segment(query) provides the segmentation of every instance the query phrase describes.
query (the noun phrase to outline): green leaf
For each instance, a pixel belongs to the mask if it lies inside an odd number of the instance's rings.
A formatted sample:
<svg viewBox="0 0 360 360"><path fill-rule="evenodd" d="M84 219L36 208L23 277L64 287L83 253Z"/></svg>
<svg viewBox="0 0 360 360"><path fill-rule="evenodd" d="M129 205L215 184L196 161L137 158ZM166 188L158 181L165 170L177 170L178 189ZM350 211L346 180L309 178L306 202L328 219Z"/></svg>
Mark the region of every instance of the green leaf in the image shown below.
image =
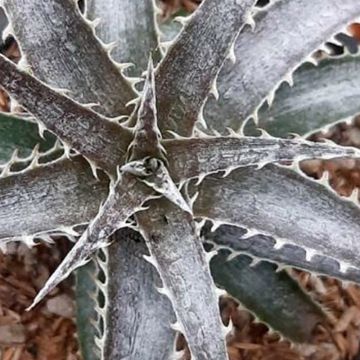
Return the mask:
<svg viewBox="0 0 360 360"><path fill-rule="evenodd" d="M312 339L314 330L317 324L326 322L326 318L319 305L315 304L307 294L300 288L299 284L284 271L276 272L276 265L262 261L252 266L252 258L245 255L239 255L227 261L229 250L219 250L217 255L213 257L210 263L211 272L215 282L256 316L257 319L269 325L271 329L276 330L289 339L299 343L308 342Z"/></svg>
<svg viewBox="0 0 360 360"><path fill-rule="evenodd" d="M259 112L259 126L275 136L285 136L289 133L295 133L303 135L335 122L352 116L360 112L360 89L359 85L360 79L360 55L347 55L337 58L323 59L317 67L311 64L305 64L298 69L293 76L294 86L290 87L285 82L276 93L275 99L271 107L264 105Z"/></svg>
<svg viewBox="0 0 360 360"><path fill-rule="evenodd" d="M179 34L183 27L180 22L174 20L177 16L184 17L189 16L189 14L184 11L180 10L182 11L179 11L170 18L165 20L165 21L160 18L158 18L158 24L160 31L160 40L166 43L166 42L174 40L178 34Z"/></svg>
<svg viewBox="0 0 360 360"><path fill-rule="evenodd" d="M77 333L82 356L86 360L99 360L100 358L95 343L95 336L99 336L96 326L97 316L96 308L98 291L97 286L95 281L98 271L97 267L94 261L91 261L84 266L77 269L75 273L76 279L75 293L76 305L76 315Z"/></svg>
<svg viewBox="0 0 360 360"><path fill-rule="evenodd" d="M0 166L7 163L15 150L18 150L17 157L20 158L28 158L31 154L36 145L40 145L38 151L43 152L52 148L55 142L55 137L48 132L44 133L44 139L40 137L38 127L36 123L29 121L24 118L22 118L5 113L0 113Z"/></svg>

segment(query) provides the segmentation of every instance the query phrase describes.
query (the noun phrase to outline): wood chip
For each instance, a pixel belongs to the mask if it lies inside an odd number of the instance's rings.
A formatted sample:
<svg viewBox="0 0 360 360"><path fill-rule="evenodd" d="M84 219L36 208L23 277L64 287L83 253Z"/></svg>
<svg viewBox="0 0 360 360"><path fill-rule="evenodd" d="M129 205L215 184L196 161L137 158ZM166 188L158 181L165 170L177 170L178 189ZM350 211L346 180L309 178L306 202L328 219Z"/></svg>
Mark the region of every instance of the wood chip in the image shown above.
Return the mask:
<svg viewBox="0 0 360 360"><path fill-rule="evenodd" d="M25 327L21 324L10 324L8 325L4 325L0 326L0 344L3 346L15 344L24 344L26 339Z"/></svg>

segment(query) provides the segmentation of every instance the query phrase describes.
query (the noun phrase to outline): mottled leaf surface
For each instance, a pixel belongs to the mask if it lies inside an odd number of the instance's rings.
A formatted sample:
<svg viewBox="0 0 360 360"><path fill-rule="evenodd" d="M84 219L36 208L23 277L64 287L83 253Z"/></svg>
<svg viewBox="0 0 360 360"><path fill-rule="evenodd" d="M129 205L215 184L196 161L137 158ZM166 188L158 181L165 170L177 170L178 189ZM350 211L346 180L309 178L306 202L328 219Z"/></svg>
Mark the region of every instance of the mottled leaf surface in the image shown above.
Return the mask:
<svg viewBox="0 0 360 360"><path fill-rule="evenodd" d="M226 349L223 332L223 328L219 314L218 301L206 258L200 239L196 233L195 225L190 214L184 212L164 199L153 203L150 210L138 213L137 218L140 228L150 252L151 260L158 271L162 280L164 292L170 299L176 315L179 330L184 334L193 357L199 360L218 360L227 359Z"/></svg>
<svg viewBox="0 0 360 360"><path fill-rule="evenodd" d="M251 266L252 258L245 255L239 255L229 260L230 251L226 250L219 250L216 256L213 257L210 262L211 273L216 284L225 290L241 304L255 315L259 320L264 322L274 329L293 341L300 343L311 341L316 325L320 323L326 323L326 317L317 304L302 290L297 282L288 275L286 271L276 272L276 265L263 261Z"/></svg>
<svg viewBox="0 0 360 360"><path fill-rule="evenodd" d="M360 3L356 0L330 0L325 2L321 0L310 1L302 0L292 0L288 1L275 1L269 6L260 11L255 18L256 26L254 31L248 28L243 31L236 41L235 48L236 64L226 63L219 74L218 86L220 97L218 102L210 98L205 108L205 118L208 126L222 131L228 126L238 130L243 120L252 115L254 111L279 85L284 80L314 51L325 41L343 29L353 20L360 16Z"/></svg>
<svg viewBox="0 0 360 360"><path fill-rule="evenodd" d="M178 16L182 16L185 17L189 15L186 11L180 10L172 17L165 19L157 18L157 20L160 32L159 37L160 35L160 41L167 42L174 40L176 37L180 32L182 30L183 26L180 22L176 21L174 21L174 17Z"/></svg>
<svg viewBox="0 0 360 360"><path fill-rule="evenodd" d="M359 220L360 208L349 200L343 199L322 185L291 170L273 165L269 165L259 170L250 167L238 169L225 178L212 176L205 179L201 185L199 195L193 209L196 215L212 219L216 221L245 227L275 237L277 241L276 248L288 243L292 243L304 249L309 259L317 253L334 259L338 262L340 270L345 273L348 267L360 268L359 259L357 255L360 249L357 235L360 228Z"/></svg>
<svg viewBox="0 0 360 360"><path fill-rule="evenodd" d="M117 359L121 358L132 360L142 359L157 360L169 360L174 353L176 332L169 325L176 320L169 299L158 292L157 287L161 287L161 281L156 269L142 257L149 254L141 235L129 229L123 229L114 234L114 241L107 250L108 254L106 279L107 283L106 290L107 307L104 319L107 329L113 329L106 332L103 342L103 354L105 359Z"/></svg>
<svg viewBox="0 0 360 360"><path fill-rule="evenodd" d="M122 126L110 121L94 112L80 105L64 95L62 95L48 87L44 84L25 72L18 69L16 65L2 56L0 56L0 85L4 87L9 93L16 100L38 119L46 128L55 134L68 145L79 152L84 156L91 160L98 166L109 172L113 172L117 164L123 156L131 139L131 132Z"/></svg>
<svg viewBox="0 0 360 360"><path fill-rule="evenodd" d="M200 138L182 139L167 141L163 142L169 162L169 170L175 182L191 178L203 176L207 174L224 170L229 171L239 167L254 165L261 166L273 162L289 161L313 158L328 158L352 156L359 156L360 152L357 149L349 147L341 147L334 144L320 143L311 142L300 139L280 139L268 137L216 137Z"/></svg>
<svg viewBox="0 0 360 360"><path fill-rule="evenodd" d="M177 38L175 43L170 47L165 57L158 66L156 77L158 113L159 127L165 137L167 130L171 130L181 135L188 136L192 134L194 125L198 118L201 108L211 89L214 81L236 37L246 21L254 1L250 0L239 1L231 0L206 0L196 11Z"/></svg>
<svg viewBox="0 0 360 360"><path fill-rule="evenodd" d="M150 57L147 72L146 78L142 94L141 102L137 114L134 138L130 145L128 150L131 160L136 159L140 159L151 156L154 157L162 157L162 151L160 143L161 138L161 134L158 128L157 121L155 76L152 57Z"/></svg>
<svg viewBox="0 0 360 360"><path fill-rule="evenodd" d="M0 238L16 236L24 230L24 234L31 234L42 230L50 230L57 223L50 213L48 222L36 221L41 217L32 217L33 213L37 213L34 209L46 208L53 201L52 197L56 196L59 209L59 219L63 219L57 226L78 223L83 218L85 223L95 214L101 201L106 198L107 188L107 180L103 176L98 184L92 176L89 168L80 158L76 157L72 161L64 159L56 163L6 178L0 179L1 187L4 191L2 197L4 205L1 206L4 218L4 226L11 217L11 211L15 211L14 206L19 204L20 218L25 219L18 228L12 222L1 228L5 231L0 234ZM189 170L185 165L181 168L179 164L174 168L173 164L184 155L172 150L172 146L167 146L170 165L170 176L176 181L187 177L182 174L199 176L198 164ZM42 195L41 186L35 186L38 179L40 184L52 184L51 190L74 188L74 205L71 204L71 192L65 191L63 195L65 203L61 203L61 193L49 193L49 199ZM221 195L225 190L220 191L223 180L226 190L226 184L235 177L236 172L223 179L221 176L216 182L212 176L204 181L218 187ZM96 205L87 206L86 192L91 193ZM76 209L76 202L84 210L83 217ZM18 197L17 192L20 187L24 187L21 192L28 195ZM304 179L305 183L311 188L314 182ZM253 171L259 178L264 170ZM96 186L98 193L91 191L92 186ZM30 204L33 197L37 199L36 203ZM4 206L9 202L13 203L12 207ZM248 169L238 171L247 173ZM282 181L288 181L286 175ZM328 195L328 191L324 190L324 194ZM302 182L302 177L297 181ZM232 183L236 184L237 178ZM26 186L27 182L32 185ZM202 163L204 167L208 165ZM347 206L346 201L343 206ZM70 220L74 216L74 221Z"/></svg>
<svg viewBox="0 0 360 360"><path fill-rule="evenodd" d="M108 190L108 180L105 175L99 174L100 181L95 179L87 162L78 157L71 160L60 160L48 165L39 167L32 170L7 177L1 179L0 194L0 237L4 243L14 237L19 238L23 235L32 235L37 233L65 229L74 225L88 222L98 211L101 201L106 198Z"/></svg>
<svg viewBox="0 0 360 360"><path fill-rule="evenodd" d="M75 1L51 0L5 0L3 4L15 34L28 63L36 76L50 85L60 88L71 90L71 96L81 103L99 103L101 111L110 116L116 116L128 114L132 109L125 105L136 96L128 81L122 76L119 70L108 56L107 52L96 38L92 28L85 21L78 9Z"/></svg>

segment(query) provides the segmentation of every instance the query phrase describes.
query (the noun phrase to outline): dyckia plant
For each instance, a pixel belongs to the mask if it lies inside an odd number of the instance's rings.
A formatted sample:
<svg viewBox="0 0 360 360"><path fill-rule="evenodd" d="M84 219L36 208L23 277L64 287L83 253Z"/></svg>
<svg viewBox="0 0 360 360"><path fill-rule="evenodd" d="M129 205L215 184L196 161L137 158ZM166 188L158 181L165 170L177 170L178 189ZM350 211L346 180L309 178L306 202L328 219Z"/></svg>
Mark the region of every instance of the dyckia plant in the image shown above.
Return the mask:
<svg viewBox="0 0 360 360"><path fill-rule="evenodd" d="M225 338L231 329L224 326L219 315L218 296L226 291L271 327L294 342L307 342L317 323L326 321L322 308L313 302L282 267L291 266L352 281L360 281L360 213L356 192L349 198L338 197L329 187L325 176L320 180L309 179L299 169L299 161L312 158L359 157L359 150L330 143L307 142L303 134L360 112L359 91L360 60L358 54L333 57L327 52L325 41L337 42L334 37L360 16L360 2L356 0L275 0L261 8L252 0L205 0L193 14L180 19L182 30L166 44L156 22L156 5L150 0L87 0L83 14L74 0L1 0L9 22L4 36L13 35L19 44L22 56L18 65L0 56L0 84L9 95L14 109L27 109L21 116L1 114L0 237L2 247L12 241L23 241L30 246L38 239L50 241L60 234L76 239L76 243L33 301L32 308L77 268L78 336L85 359L170 359L183 356L175 347L177 333L184 334L191 357L198 360L228 360ZM268 131L246 136L250 118ZM324 58L315 68L316 58L312 54L321 48ZM294 130L299 136L285 137Z"/></svg>

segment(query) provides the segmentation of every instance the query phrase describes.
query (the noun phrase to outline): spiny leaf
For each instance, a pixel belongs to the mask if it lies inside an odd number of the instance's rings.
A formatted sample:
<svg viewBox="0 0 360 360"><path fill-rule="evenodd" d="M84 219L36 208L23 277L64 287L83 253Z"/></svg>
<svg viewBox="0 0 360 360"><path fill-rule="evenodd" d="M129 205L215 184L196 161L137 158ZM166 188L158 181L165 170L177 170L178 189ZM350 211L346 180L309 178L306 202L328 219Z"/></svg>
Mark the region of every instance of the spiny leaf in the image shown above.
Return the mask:
<svg viewBox="0 0 360 360"><path fill-rule="evenodd" d="M279 269L289 266L319 274L323 274L346 281L351 281L360 283L360 269L349 268L346 273L342 272L337 261L331 258L318 254L314 255L311 259L307 259L306 254L306 250L298 246L291 244L286 244L278 249L276 246L276 240L268 236L260 234L249 236L247 230L238 226L223 225L213 233L209 233L207 236L208 239L215 242L217 246L230 250L234 254L247 254L259 259L264 259L277 265Z"/></svg>
<svg viewBox="0 0 360 360"><path fill-rule="evenodd" d="M19 193L15 192L22 201L23 207L23 214L17 218L22 220L15 224L11 221L12 217L10 217L1 224L8 224L9 229L13 231L19 231L19 224L27 224L37 225L29 222L29 216L33 221L38 219L38 225L48 226L48 229L54 229L58 226L48 222L54 219L54 215L62 211L64 222L70 225L72 220L80 222L88 221L91 217L95 215L99 203L105 195L107 187L106 182L101 186L94 188L92 183L96 183L85 163L76 158L76 162L75 166L70 160L65 160L56 163L58 168L60 163L69 166L73 166L73 171L69 171L66 167L57 170L54 165L46 165L49 171L44 174L44 184L49 183L49 176L51 176L52 192L47 196L38 198L34 193L33 197L38 201L34 208L25 207L26 204L32 204L32 199ZM40 216L33 216L36 210L39 215L40 204L43 211ZM11 178L2 179L2 187L5 195L8 191L3 186L3 182ZM24 181L20 189L27 189L24 185L29 183ZM78 207L85 210L80 213L78 211ZM13 215L13 211L9 211L9 216ZM37 172L39 170L32 170L31 173ZM84 170L80 172L81 164ZM26 190L33 189L32 185ZM38 184L40 189L45 188ZM2 212L5 207L1 206ZM55 211L50 214L51 209ZM14 201L18 204L18 199ZM21 174L22 178L26 175ZM39 175L39 179L43 178ZM78 219L74 218L76 215ZM24 225L22 229L24 232ZM65 189L69 190L64 192Z"/></svg>
<svg viewBox="0 0 360 360"><path fill-rule="evenodd" d="M114 63L109 59L107 51L94 35L94 30L82 17L77 7L76 1L50 0L3 0L3 5L9 19L13 31L32 70L37 77L55 87L71 90L71 96L78 101L84 103L98 103L102 112L107 115L114 116L129 114L132 109L125 104L134 99L136 95L130 84L122 75Z"/></svg>
<svg viewBox="0 0 360 360"><path fill-rule="evenodd" d="M275 1L270 5L259 11L255 19L256 25L255 30L245 29L238 38L235 45L236 62L232 64L228 63L224 65L219 76L219 101L210 100L205 109L205 118L209 126L220 131L228 127L238 129L242 121L250 117L266 98L269 97L270 103L275 90L281 82L289 78L294 70L303 62L308 59L310 54L321 46L324 42L343 29L353 20L360 16L360 2L356 0L315 0L310 2L305 0L290 0L288 1Z"/></svg>
<svg viewBox="0 0 360 360"><path fill-rule="evenodd" d="M92 221L80 238L37 295L29 309L33 308L39 302L75 269L83 265L87 262L90 255L98 249L107 245L109 237L117 230L123 227L129 226L127 223L128 218L138 211L142 210L143 203L154 197L151 187L147 187L134 176L127 172L119 173L117 181L110 188L110 192L104 204L100 209L98 214ZM159 184L159 192L166 195L170 192L172 200L174 196L173 188L177 190L178 196L182 197L174 184L172 188L168 189L168 182L165 182L166 189L163 191L164 181ZM150 170L155 174L160 170L160 176L163 177L162 167ZM187 205L184 200L178 205L180 206L184 203Z"/></svg>
<svg viewBox="0 0 360 360"><path fill-rule="evenodd" d="M162 199L153 203L151 209L137 214L139 226L149 249L150 255L149 259L157 269L163 282L163 291L171 300L177 319L177 327L185 336L194 359L203 360L226 360L227 356L223 333L223 329L218 308L218 302L205 254L195 228L191 215L176 207L166 200Z"/></svg>
<svg viewBox="0 0 360 360"><path fill-rule="evenodd" d="M134 160L141 159L147 156L154 157L163 157L163 150L160 143L161 135L157 125L156 95L155 82L155 77L152 58L150 57L147 71L147 75L142 95L141 103L137 115L137 119L134 138L129 147L128 152L130 155L130 160Z"/></svg>
<svg viewBox="0 0 360 360"><path fill-rule="evenodd" d="M264 262L251 266L252 259L247 256L239 256L229 261L226 261L228 253L226 250L221 250L218 255L213 258L210 264L213 278L215 282L224 288L229 294L242 303L244 307L254 313L259 320L264 322L272 328L291 340L297 342L308 342L312 339L315 328L319 323L325 323L325 316L321 311L301 289L294 280L289 278L288 274L284 271L276 273L276 265Z"/></svg>
<svg viewBox="0 0 360 360"><path fill-rule="evenodd" d="M67 230L76 224L87 223L96 215L102 200L106 198L108 190L108 178L99 172L99 182L94 178L88 165L82 158L76 157L71 160L65 159L24 172L7 177L1 179L0 194L0 236L2 244L15 237L28 236L43 232Z"/></svg>
<svg viewBox="0 0 360 360"><path fill-rule="evenodd" d="M107 182L104 176L100 176L101 182L97 183L91 177L86 166L82 160L76 157L72 161L62 160L50 165L35 169L22 174L14 175L9 178L0 179L3 203L0 207L2 211L0 215L0 238L6 238L21 235L30 235L42 231L51 230L62 225L76 224L80 222L87 222L95 215L99 204L106 197L107 187ZM202 152L198 151L195 165L192 162L192 158L188 155L194 153L191 146L183 146L187 143L201 144L203 139L190 139L180 143L180 148L177 140L165 141L170 167L170 176L176 182L194 175L199 176L204 169L210 170L205 162L199 162L197 159L202 159ZM52 212L47 213L47 221L41 221L42 216L38 215L43 211L46 212L46 207L55 208L50 204L55 200L61 216L57 216ZM64 204L61 203L62 196L61 192L57 190L63 188L67 190L74 189L74 205L67 196L71 196L71 191L64 192ZM42 195L41 184L53 184L49 191L49 199ZM86 191L90 193L93 200L91 207L87 205ZM86 209L82 217L76 209L76 202L82 208ZM227 170L226 157L224 168L221 162L217 165L219 170ZM183 157L187 164L182 161L176 162L179 157ZM99 193L95 193L91 190L94 185ZM20 215L14 218L10 212ZM29 201L34 198L34 205ZM221 187L220 179L217 186ZM230 180L224 179L225 184ZM234 139L238 142L242 139ZM36 217L31 214L38 214Z"/></svg>
<svg viewBox="0 0 360 360"><path fill-rule="evenodd" d="M47 133L44 134L44 138L41 138L39 134L38 127L35 123L25 118L23 118L7 113L0 113L0 166L6 164L10 159L14 151L17 151L17 158L26 158L30 156L35 146L39 145L39 151L43 152L50 149L54 145L55 139L51 134Z"/></svg>
<svg viewBox="0 0 360 360"><path fill-rule="evenodd" d="M14 91L19 99L52 130L76 145L78 150L108 171L113 171L114 164L122 162L123 152L120 148L125 148L129 141L131 132L80 106L64 96L58 94L28 75L19 71L7 60L1 57L3 68L1 81L10 91ZM280 140L274 139L226 137L218 138L171 140L164 142L165 150L177 161L170 161L174 168L170 169L177 179L188 178L211 172L242 166L256 164L262 164L272 161L291 160L298 158L342 156L353 155L355 150L348 148L343 149L324 144L309 144L301 140ZM146 86L146 91L139 116L135 139L131 144L132 151L136 148L139 156L149 152L156 156L162 149L158 142L159 134L152 124L150 129L145 129L146 124L142 119L150 120L151 116L156 116L154 108L150 105L152 97L150 88ZM72 139L73 135L72 130L69 126L70 120L80 136L76 136L76 140ZM143 135L149 134L149 130L151 131L153 141L149 146ZM104 134L97 129L107 129L107 139L100 135ZM25 84L28 91L23 91L19 85L19 81ZM94 130L90 135L86 126ZM32 101L35 95L38 100L36 104ZM49 116L50 110L53 114L53 119ZM100 137L101 142L92 139ZM181 170L183 178L178 177ZM148 103L146 99L150 101L149 106L144 106ZM115 144L109 144L110 139ZM103 150L106 145L107 153ZM87 122L87 126L83 124Z"/></svg>
<svg viewBox="0 0 360 360"><path fill-rule="evenodd" d="M50 88L30 75L18 69L15 64L8 60L4 57L0 55L0 85L4 87L10 94L15 99L39 120L42 125L55 134L68 145L78 151L84 156L95 163L95 165L102 168L110 173L114 173L115 167L123 156L126 148L131 140L131 132L122 126L108 120Z"/></svg>
<svg viewBox="0 0 360 360"><path fill-rule="evenodd" d="M198 177L202 177L210 173L221 171L231 171L239 167L254 165L261 167L268 163L275 162L300 160L312 158L328 158L352 156L359 156L360 152L357 149L349 147L341 147L334 144L320 143L314 143L300 139L279 139L265 136L263 137L247 137L231 136L229 137L209 137L205 138L177 139L163 142L169 162L169 170L174 181L182 181L191 178Z"/></svg>
<svg viewBox="0 0 360 360"><path fill-rule="evenodd" d="M125 63L132 63L136 68L130 68L126 71L131 73L129 74L140 76L142 71L146 70L149 53L159 49L157 32L155 24L155 18L153 0L136 1L122 0L110 0L105 2L100 0L89 0L87 3L87 10L86 15L91 20L100 19L99 25L96 28L96 33L104 42L109 43L115 42L117 44L111 52L111 57L118 61ZM155 60L158 60L158 52L155 52Z"/></svg>
<svg viewBox="0 0 360 360"><path fill-rule="evenodd" d="M320 323L326 324L326 317L319 306L300 288L299 284L284 271L276 272L276 265L261 261L253 265L251 256L239 255L229 258L231 251L222 248L210 261L210 269L215 282L255 315L257 319L266 323L270 328L279 332L290 340L301 343L311 341L316 325ZM214 234L210 234L210 240L217 242L226 242L227 233L221 227Z"/></svg>
<svg viewBox="0 0 360 360"><path fill-rule="evenodd" d="M108 329L120 329L116 332L109 332L104 342L104 354L109 354L113 351L121 351L123 356L133 353L136 359L149 358L149 360L168 360L173 340L174 332L168 329L170 319L164 319L171 309L167 299L159 294L153 286L153 280L157 275L156 271L139 255L144 253L143 245L133 244L132 236L123 234L132 232L126 231L121 231L119 237L115 234L117 241L109 247L108 256L108 281L109 285L107 294L108 308L107 317L105 325ZM87 0L87 16L91 21L100 18L100 22L95 31L100 38L107 43L116 41L116 45L112 50L110 56L115 60L121 62L132 62L137 66L125 70L127 74L138 75L146 69L148 54L158 47L155 26L152 0L134 1L122 0L111 1ZM80 333L94 331L88 317L78 328ZM85 298L83 302L92 304L91 298ZM94 342L93 338L86 349L87 352ZM87 358L83 351L84 360L93 360ZM130 286L136 289L128 291ZM135 318L138 326L134 327ZM80 273L77 278L83 279ZM137 294L136 301L133 294ZM111 284L117 284L113 288ZM135 240L140 236L135 236Z"/></svg>
<svg viewBox="0 0 360 360"><path fill-rule="evenodd" d="M111 186L109 195L107 199L97 215L91 222L86 230L51 276L37 295L29 309L33 308L39 302L53 289L62 281L69 276L73 270L85 264L90 256L98 249L107 245L109 236L119 229L127 226L126 222L128 218L141 209L142 204L151 197L152 191L144 185L139 182L136 178L128 174L120 174L115 184Z"/></svg>
<svg viewBox="0 0 360 360"><path fill-rule="evenodd" d="M304 64L294 74L294 85L291 89L287 84L283 84L277 92L271 108L265 105L259 111L259 127L265 129L275 136L284 136L292 132L302 135L343 119L350 117L360 112L360 89L358 85L360 81L360 58L359 54L352 56L348 54L337 58L323 59L317 67L311 64Z"/></svg>
<svg viewBox="0 0 360 360"><path fill-rule="evenodd" d="M188 136L192 134L194 125L197 120L202 107L213 85L217 75L234 41L240 30L249 19L251 8L255 1L251 0L236 1L232 0L205 0L190 19L159 65L156 75L157 99L159 127L165 137L167 130L172 130L181 135Z"/></svg>
<svg viewBox="0 0 360 360"><path fill-rule="evenodd" d="M5 178L0 179L1 188L0 197L0 236L2 244L14 238L31 237L35 234L44 232L65 231L74 225L87 222L96 215L100 203L106 196L108 186L107 177L100 176L101 182L96 181L86 163L78 157L71 160L63 159L51 164ZM338 260L321 255L322 250L311 258L306 258L309 247L305 249L301 242L298 246L286 244L280 248L276 244L276 240L281 246L281 241L265 236L258 235L249 239L244 239L238 243L232 242L227 245L237 251L244 251L255 256L279 263L288 265L356 282L360 282L360 271L350 267L345 273ZM207 202L215 185L219 195L234 196L236 201L236 191L237 173L243 173L248 174L249 168L236 171L226 178L217 180L210 178L205 179L205 190L208 183L212 184L209 192L200 188L200 193L194 209L195 216L204 216L205 206L200 203ZM324 201L334 205L334 215L328 220L336 225L338 221L342 221L342 217L337 218L337 212L346 214L354 207L346 201L338 198L319 185L315 184L315 190L320 188L319 208ZM301 193L308 187L312 193L313 181L299 178L299 183L305 181L304 185L291 185L294 189L284 193L283 201L287 201L287 207L283 207L284 211L288 208L290 216L295 208L292 192L297 195L296 199L300 202ZM277 180L284 170L280 169L280 175L275 172L270 186L271 192L276 192L276 188L280 182L286 185L287 171ZM232 209L214 196L214 203L221 206L217 209L216 218L221 208L224 213ZM301 230L308 232L304 236L311 240L314 236L318 236L316 228L311 226ZM256 171L251 169L251 174L255 174L254 187L266 169ZM315 210L309 212L306 207L305 211L316 221L318 215L324 216L322 211ZM253 195L243 188L245 204L251 204ZM317 202L318 192L313 192L311 205ZM333 239L342 238L338 233L342 231L339 227L339 231L333 234ZM235 195L228 188L228 182L234 183L233 188ZM233 221L225 215L221 215L219 220ZM264 182L271 175L266 170ZM349 233L353 228L351 224L345 232ZM271 210L266 218L271 219ZM281 220L286 222L288 214ZM222 183L226 186L222 190ZM265 202L262 206L266 210ZM77 208L83 209L80 213ZM268 206L273 206L269 201ZM245 181L251 182L249 178Z"/></svg>
<svg viewBox="0 0 360 360"><path fill-rule="evenodd" d="M169 325L176 320L169 299L158 292L155 286L161 286L161 281L155 268L142 257L148 253L142 237L131 229L123 229L114 234L115 240L107 250L108 258L106 264L106 285L105 289L106 307L104 318L106 329L103 340L103 359L115 359L124 358L158 360L170 360L174 352L176 332Z"/></svg>
<svg viewBox="0 0 360 360"><path fill-rule="evenodd" d="M317 254L335 259L341 272L346 273L349 267L360 268L360 262L357 255L360 251L360 247L357 236L360 229L359 219L360 215L360 209L358 205L347 199L341 198L325 186L313 180L308 179L292 170L272 165L269 165L259 170L250 167L238 169L225 178L221 178L213 176L206 178L200 187L198 197L193 209L195 215L211 219L219 223L227 223L252 229L275 238L277 249L288 243L294 244L306 251L306 256L308 260Z"/></svg>

